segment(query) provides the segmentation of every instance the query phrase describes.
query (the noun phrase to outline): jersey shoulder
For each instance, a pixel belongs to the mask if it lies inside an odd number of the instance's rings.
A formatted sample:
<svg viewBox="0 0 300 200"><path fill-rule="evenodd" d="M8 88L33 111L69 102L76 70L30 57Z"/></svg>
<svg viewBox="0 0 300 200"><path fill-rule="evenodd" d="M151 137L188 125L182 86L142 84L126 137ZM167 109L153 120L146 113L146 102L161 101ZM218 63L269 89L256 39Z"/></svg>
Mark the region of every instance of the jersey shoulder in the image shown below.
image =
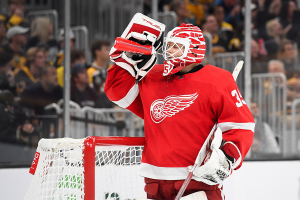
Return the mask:
<svg viewBox="0 0 300 200"><path fill-rule="evenodd" d="M202 82L213 85L219 88L224 88L228 85L234 83L234 80L232 74L228 71L218 67L211 65L206 65L197 73L197 77L195 78L201 82Z"/></svg>

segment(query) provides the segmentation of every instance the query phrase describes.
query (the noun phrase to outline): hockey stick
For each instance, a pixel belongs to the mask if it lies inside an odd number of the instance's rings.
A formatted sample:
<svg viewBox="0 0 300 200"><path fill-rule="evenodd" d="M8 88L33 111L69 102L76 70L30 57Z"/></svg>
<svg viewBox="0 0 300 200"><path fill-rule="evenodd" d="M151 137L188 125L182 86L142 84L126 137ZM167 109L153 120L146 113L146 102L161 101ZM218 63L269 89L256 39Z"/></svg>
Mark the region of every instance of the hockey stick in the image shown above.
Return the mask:
<svg viewBox="0 0 300 200"><path fill-rule="evenodd" d="M180 189L175 199L176 200L180 200L180 199L185 191L192 178L194 170L198 168L206 157L208 153L212 139L213 139L214 134L217 130L217 124L215 124L205 141L198 154L193 167L190 171L186 179ZM243 66L244 61L239 61L234 70L232 74L233 77L236 82L236 80L237 78L239 73Z"/></svg>
<svg viewBox="0 0 300 200"><path fill-rule="evenodd" d="M234 70L232 74L233 77L236 82L236 80L237 78L241 69L243 68L244 61L239 61L234 69Z"/></svg>

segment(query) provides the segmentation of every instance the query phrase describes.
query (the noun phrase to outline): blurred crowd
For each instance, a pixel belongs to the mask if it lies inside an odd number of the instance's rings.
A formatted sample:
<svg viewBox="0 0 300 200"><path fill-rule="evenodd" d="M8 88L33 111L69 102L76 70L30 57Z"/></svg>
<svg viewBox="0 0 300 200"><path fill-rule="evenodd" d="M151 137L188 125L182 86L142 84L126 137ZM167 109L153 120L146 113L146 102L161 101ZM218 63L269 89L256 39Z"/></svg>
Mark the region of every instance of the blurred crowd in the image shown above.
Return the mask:
<svg viewBox="0 0 300 200"><path fill-rule="evenodd" d="M287 70L291 70L295 68L295 62L299 60L297 57L300 46L300 24L296 22L300 14L300 10L298 9L297 2L293 0L251 0L251 32L252 36L251 47L251 55L254 62L265 62L271 59L280 59L286 66ZM243 51L244 47L244 37L245 1L239 0L161 0L159 9L162 11L165 10L174 11L177 16L177 24L186 23L191 23L200 27L204 33L208 33L212 35L213 50L213 54L226 52ZM261 70L258 72L267 72L267 68Z"/></svg>
<svg viewBox="0 0 300 200"><path fill-rule="evenodd" d="M63 98L64 82L64 38L65 34L63 30L59 32L58 40L54 40L53 25L48 17L37 17L29 24L24 17L24 0L8 0L8 14L0 14L0 112L1 120L0 125L1 129L0 142L28 145L33 147L37 145L41 123L38 119L39 116L47 115L52 113L44 109L46 105L57 102ZM87 106L95 108L112 108L115 106L107 97L104 92L104 85L107 75L107 71L112 65L109 59L109 52L112 44L106 40L99 40L93 41L90 49L93 57L93 63L87 63L86 56L83 50L75 48L76 40L74 33L71 29L69 33L70 41L71 57L71 78L70 99L82 107Z"/></svg>
<svg viewBox="0 0 300 200"><path fill-rule="evenodd" d="M244 53L251 53L252 66L251 73L282 73L286 75L288 90L287 94L288 100L293 100L300 97L300 78L299 74L300 70L299 63L300 39L300 23L296 21L300 18L300 11L297 4L298 2L294 0L251 0L251 52ZM245 22L245 0L159 0L159 11L174 11L177 16L177 25L184 23L191 23L200 27L204 34L209 34L212 42L212 55L219 53L244 51L245 36L244 32ZM151 0L145 2L145 11L150 11L151 7Z"/></svg>
<svg viewBox="0 0 300 200"><path fill-rule="evenodd" d="M267 73L271 76L275 73L281 73L286 79L286 85L284 85L282 79L276 78L276 85L271 85L270 81L263 82L266 92L271 88L280 88L281 91L286 91L286 95L288 104L287 110L287 114L291 113L291 102L300 97L300 67L299 63L300 41L300 24L298 20L300 18L299 1L293 0L251 0L251 5L251 52L244 52L251 55L251 74ZM245 51L245 0L159 0L159 9L161 12L174 11L177 17L177 25L184 23L191 23L200 27L204 34L209 36L212 44L212 58L219 53ZM266 122L259 120L260 113L258 102L252 101L250 108L255 119L256 125L253 143L250 153L252 157L267 154L267 155L280 153L278 131L272 130ZM146 3L149 13L151 9L150 0ZM262 109L266 109L267 105L260 105ZM291 120L289 118L287 122L289 129ZM276 113L276 117L281 117ZM269 113L271 116L275 113ZM271 94L264 94L267 96Z"/></svg>
<svg viewBox="0 0 300 200"><path fill-rule="evenodd" d="M8 12L0 15L0 111L1 121L0 126L3 134L0 134L0 141L35 146L38 140L40 124L37 116L50 114L43 108L52 103L56 103L63 98L64 82L64 38L65 34L63 30L59 32L58 40L54 39L53 25L48 17L37 17L30 23L24 18L24 8L25 0L8 0ZM251 16L252 20L251 29L251 52L245 53L251 53L252 65L251 73L283 73L287 78L287 98L292 100L300 97L299 55L300 45L300 23L296 21L300 14L296 0L251 0ZM218 53L244 51L245 41L244 33L245 5L245 0L159 0L159 12L175 11L177 18L177 25L184 23L191 23L200 27L204 34L210 35L212 46L212 52L213 56ZM91 63L87 62L86 56L83 50L75 48L77 42L74 33L69 31L71 55L71 75L71 100L82 107L87 106L98 108L112 108L116 106L108 99L103 90L108 70L112 65L109 60L109 52L112 44L106 40L99 40L91 41L90 49L93 59ZM151 14L151 0L144 0L144 14ZM278 146L275 140L267 140L274 152L278 153ZM271 131L267 123L260 123L260 129ZM260 138L270 138L270 134L266 135L262 134L255 134ZM258 104L254 102L250 105L255 110ZM254 118L258 112L253 111ZM262 144L259 149L265 149ZM255 140L256 147L259 140Z"/></svg>

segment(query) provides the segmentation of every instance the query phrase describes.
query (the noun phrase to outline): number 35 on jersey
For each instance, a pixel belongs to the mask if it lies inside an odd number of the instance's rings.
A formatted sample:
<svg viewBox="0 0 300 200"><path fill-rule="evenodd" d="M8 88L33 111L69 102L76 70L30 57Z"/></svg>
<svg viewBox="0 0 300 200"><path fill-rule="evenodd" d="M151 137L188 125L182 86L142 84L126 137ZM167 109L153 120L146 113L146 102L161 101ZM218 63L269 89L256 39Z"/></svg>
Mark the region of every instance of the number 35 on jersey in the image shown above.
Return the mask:
<svg viewBox="0 0 300 200"><path fill-rule="evenodd" d="M243 99L242 94L241 96L240 91L235 89L236 90L231 91L231 95L234 97L236 97L237 103L236 101L236 105L238 108L244 105L245 104L246 106L246 103Z"/></svg>

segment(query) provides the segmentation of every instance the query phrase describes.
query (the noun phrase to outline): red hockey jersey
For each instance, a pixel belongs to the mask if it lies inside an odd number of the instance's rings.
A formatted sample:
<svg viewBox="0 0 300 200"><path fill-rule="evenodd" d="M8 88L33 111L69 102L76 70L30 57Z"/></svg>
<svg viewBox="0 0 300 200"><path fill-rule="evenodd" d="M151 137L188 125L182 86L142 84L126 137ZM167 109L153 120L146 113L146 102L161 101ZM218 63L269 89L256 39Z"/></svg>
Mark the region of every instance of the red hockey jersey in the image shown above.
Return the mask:
<svg viewBox="0 0 300 200"><path fill-rule="evenodd" d="M236 84L230 72L208 64L198 71L180 76L178 75L162 76L163 65L156 65L138 84L135 80L127 71L116 65L109 70L105 86L105 91L109 99L120 106L129 110L144 119L145 133L145 141L140 172L142 176L154 179L173 180L178 180L185 179L188 174L186 167L194 164L196 157L204 142L216 122L223 133L223 138L227 141L222 149L230 156L235 157L234 169L239 168L252 143L254 131L254 120L238 89Z"/></svg>

